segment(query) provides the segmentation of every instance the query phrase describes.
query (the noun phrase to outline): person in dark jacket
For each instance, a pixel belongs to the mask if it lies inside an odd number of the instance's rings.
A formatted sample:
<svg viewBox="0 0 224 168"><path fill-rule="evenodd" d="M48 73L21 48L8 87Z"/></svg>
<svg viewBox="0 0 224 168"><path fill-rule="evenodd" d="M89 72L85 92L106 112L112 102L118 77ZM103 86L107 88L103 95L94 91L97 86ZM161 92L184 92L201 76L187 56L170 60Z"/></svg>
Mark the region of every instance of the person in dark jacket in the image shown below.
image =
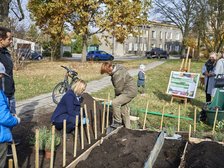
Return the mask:
<svg viewBox="0 0 224 168"><path fill-rule="evenodd" d="M54 127L58 130L62 130L63 128L63 121L66 120L66 132L69 133L70 133L74 130L75 126L76 116L78 115L79 117L80 113L81 101L81 96L84 91L85 91L86 87L87 84L82 80L80 79L72 85L71 89L67 91L60 101L52 115L51 120L52 124L56 126Z"/></svg>
<svg viewBox="0 0 224 168"><path fill-rule="evenodd" d="M140 69L138 73L138 78L137 82L138 90L143 97L145 94L145 74L144 69L145 71L145 65L141 64L139 68Z"/></svg>
<svg viewBox="0 0 224 168"><path fill-rule="evenodd" d="M9 103L10 111L12 114L16 114L16 109L14 93L15 93L15 86L13 76L13 62L10 54L7 48L8 47L12 44L12 34L10 29L4 27L0 27L0 61L4 66L6 70L6 73L11 77L5 77L4 82L4 87L5 85L4 92L7 97ZM2 89L3 89L1 85L0 87Z"/></svg>
<svg viewBox="0 0 224 168"><path fill-rule="evenodd" d="M15 115L14 117L10 112L10 110L8 105L8 101L2 89L0 89L0 168L3 168L5 165L7 155L8 143L11 142L12 142L12 136L11 131L12 127L13 127L20 123L20 118L19 118ZM4 79L5 76L9 77L9 75L5 73L5 69L2 63L0 63L0 79ZM0 81L0 85L5 85L4 84L4 83L2 84Z"/></svg>
<svg viewBox="0 0 224 168"><path fill-rule="evenodd" d="M128 104L133 98L137 96L137 87L135 82L126 69L126 68L121 65L118 64L114 65L110 62L104 62L101 67L101 74L105 73L111 76L111 80L114 87L115 95L115 97L112 102L113 114L113 122L111 126L112 127L116 128L122 125L123 123L126 128L130 128L130 110Z"/></svg>

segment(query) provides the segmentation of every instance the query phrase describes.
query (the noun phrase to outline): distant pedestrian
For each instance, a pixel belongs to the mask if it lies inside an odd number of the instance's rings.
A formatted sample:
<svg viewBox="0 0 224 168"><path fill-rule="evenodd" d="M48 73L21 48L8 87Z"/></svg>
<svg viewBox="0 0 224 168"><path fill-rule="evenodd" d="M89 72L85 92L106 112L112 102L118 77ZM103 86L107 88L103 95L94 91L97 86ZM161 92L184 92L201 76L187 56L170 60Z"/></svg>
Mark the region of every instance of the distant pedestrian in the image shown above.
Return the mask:
<svg viewBox="0 0 224 168"><path fill-rule="evenodd" d="M101 67L101 74L105 73L111 76L111 80L114 87L115 95L115 97L112 102L113 114L113 122L111 126L111 127L116 128L124 124L125 128L129 128L131 127L130 122L130 110L128 104L133 98L137 96L137 87L135 82L126 69L126 68L121 65L117 64L113 65L112 62L104 62Z"/></svg>
<svg viewBox="0 0 224 168"><path fill-rule="evenodd" d="M51 120L52 124L56 126L54 127L58 130L62 130L63 128L63 121L66 120L66 131L67 133L71 133L74 130L76 122L76 117L77 115L80 116L80 111L82 99L81 95L82 95L86 88L86 82L80 79L78 79L72 86L70 90L68 90L64 96L63 96L52 115Z"/></svg>
<svg viewBox="0 0 224 168"><path fill-rule="evenodd" d="M214 81L215 75L216 77L214 70L215 72L216 58L216 54L217 53L213 52L209 54L209 59L204 65L202 69L202 73L205 77L205 88L206 98L206 102L211 102L212 93L214 88Z"/></svg>
<svg viewBox="0 0 224 168"><path fill-rule="evenodd" d="M15 126L20 123L20 118L19 118L15 115L13 116L10 112L9 106L8 105L8 101L2 89L0 89L0 168L4 168L6 161L8 145L9 142L12 142L12 139L11 128ZM9 77L9 75L5 73L5 68L1 62L0 64L0 79L4 79L0 81L4 81L5 76L6 77ZM0 82L1 87L3 85L5 84Z"/></svg>
<svg viewBox="0 0 224 168"><path fill-rule="evenodd" d="M10 111L12 114L16 114L16 103L14 95L15 93L15 86L13 76L13 62L10 54L7 48L8 47L12 44L13 37L10 29L4 27L0 27L0 61L4 66L6 70L6 73L11 77L5 77L4 82L4 87L5 85L4 92L7 97L9 103ZM1 85L0 87L2 89L3 89Z"/></svg>
<svg viewBox="0 0 224 168"><path fill-rule="evenodd" d="M146 77L145 76L145 71L144 73L145 69L145 65L141 64L139 68L140 69L138 73L138 80L137 81L138 91L143 97L145 94L145 81Z"/></svg>

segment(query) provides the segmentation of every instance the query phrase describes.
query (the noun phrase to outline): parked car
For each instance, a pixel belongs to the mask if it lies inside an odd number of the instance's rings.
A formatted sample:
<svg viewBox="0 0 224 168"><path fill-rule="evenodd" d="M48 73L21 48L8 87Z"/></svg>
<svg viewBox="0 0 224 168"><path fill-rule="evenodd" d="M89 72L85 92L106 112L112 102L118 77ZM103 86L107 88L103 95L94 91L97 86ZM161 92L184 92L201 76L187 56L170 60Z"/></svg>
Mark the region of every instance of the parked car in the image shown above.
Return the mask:
<svg viewBox="0 0 224 168"><path fill-rule="evenodd" d="M94 61L103 60L114 60L114 57L110 54L104 51L89 51L86 58L88 60L96 60Z"/></svg>
<svg viewBox="0 0 224 168"><path fill-rule="evenodd" d="M168 52L160 48L154 48L149 51L146 51L145 56L150 59L151 58L163 58L167 59L169 56Z"/></svg>
<svg viewBox="0 0 224 168"><path fill-rule="evenodd" d="M43 59L43 56L39 53L35 51L25 50L19 50L19 52L17 53L21 60L27 60L25 59L35 60L39 60Z"/></svg>
<svg viewBox="0 0 224 168"><path fill-rule="evenodd" d="M39 60L43 59L43 56L39 53L35 51L31 51L30 57L28 57L32 60Z"/></svg>

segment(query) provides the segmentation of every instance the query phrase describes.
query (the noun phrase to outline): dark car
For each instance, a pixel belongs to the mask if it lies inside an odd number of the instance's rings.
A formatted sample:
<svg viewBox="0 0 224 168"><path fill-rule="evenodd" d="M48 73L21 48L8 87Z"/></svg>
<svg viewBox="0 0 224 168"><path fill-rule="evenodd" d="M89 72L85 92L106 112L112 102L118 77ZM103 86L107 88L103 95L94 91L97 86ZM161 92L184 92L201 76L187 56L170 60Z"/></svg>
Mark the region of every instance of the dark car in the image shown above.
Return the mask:
<svg viewBox="0 0 224 168"><path fill-rule="evenodd" d="M102 60L106 60L104 61L109 60L114 60L114 57L110 54L104 51L89 51L86 58L88 60L96 60L94 61Z"/></svg>
<svg viewBox="0 0 224 168"><path fill-rule="evenodd" d="M43 56L39 53L35 51L31 51L29 58L32 60L39 60L43 59Z"/></svg>
<svg viewBox="0 0 224 168"><path fill-rule="evenodd" d="M167 59L169 56L168 52L160 48L154 48L152 49L150 50L152 51L146 51L145 56L148 58L163 58Z"/></svg>

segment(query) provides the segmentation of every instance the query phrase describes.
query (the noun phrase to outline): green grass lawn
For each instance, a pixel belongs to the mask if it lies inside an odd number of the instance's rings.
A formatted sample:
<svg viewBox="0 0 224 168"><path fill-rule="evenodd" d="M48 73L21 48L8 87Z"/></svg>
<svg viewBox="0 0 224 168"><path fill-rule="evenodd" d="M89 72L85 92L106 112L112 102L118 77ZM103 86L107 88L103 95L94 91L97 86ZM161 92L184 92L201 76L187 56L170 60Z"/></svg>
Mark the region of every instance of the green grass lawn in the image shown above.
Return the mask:
<svg viewBox="0 0 224 168"><path fill-rule="evenodd" d="M83 63L75 61L55 61L53 62L44 60L42 61L35 61L27 62L23 69L14 72L14 75L16 90L15 96L17 101L33 97L42 94L51 92L57 83L63 80L66 71L59 66L63 65L75 69L78 73L78 77L88 82L90 81L99 79L103 77L100 73L100 69L102 62L87 62ZM114 61L121 64L122 64L129 69L132 68L136 68L142 63L146 64L151 62L155 60L143 59L145 60L140 60L124 61Z"/></svg>
<svg viewBox="0 0 224 168"><path fill-rule="evenodd" d="M162 112L163 106L165 106L165 114L178 115L178 107L180 104L181 112L181 116L193 118L194 114L194 107L197 106L197 115L199 115L201 108L205 101L205 94L202 88L198 87L195 99L191 99L187 104L186 110L184 107L184 104L179 101L174 99L173 105L170 105L171 96L166 94L166 92L171 71L178 71L180 67L181 60L169 60L162 65L151 70L146 72L146 96L142 96L139 94L130 104L131 110L131 114L140 117L139 123L135 123L135 127L142 128L143 124L144 116L145 108L146 110L147 101L149 101L148 111L153 112ZM155 129L159 129L160 126L161 116L148 114L146 124L146 128ZM95 97L106 99L109 92L110 94L110 99L112 99L114 94L113 88L112 86L93 94L94 98ZM167 127L173 126L177 129L178 118L174 118L164 117L164 126ZM196 73L201 73L201 69L204 62L199 61L197 62L192 62L191 67L191 71L189 72ZM193 121L189 120L181 119L180 126L180 131L187 131L189 127L189 123L193 125ZM197 125L199 130L206 130L211 128L199 122ZM137 78L134 79L137 80Z"/></svg>

